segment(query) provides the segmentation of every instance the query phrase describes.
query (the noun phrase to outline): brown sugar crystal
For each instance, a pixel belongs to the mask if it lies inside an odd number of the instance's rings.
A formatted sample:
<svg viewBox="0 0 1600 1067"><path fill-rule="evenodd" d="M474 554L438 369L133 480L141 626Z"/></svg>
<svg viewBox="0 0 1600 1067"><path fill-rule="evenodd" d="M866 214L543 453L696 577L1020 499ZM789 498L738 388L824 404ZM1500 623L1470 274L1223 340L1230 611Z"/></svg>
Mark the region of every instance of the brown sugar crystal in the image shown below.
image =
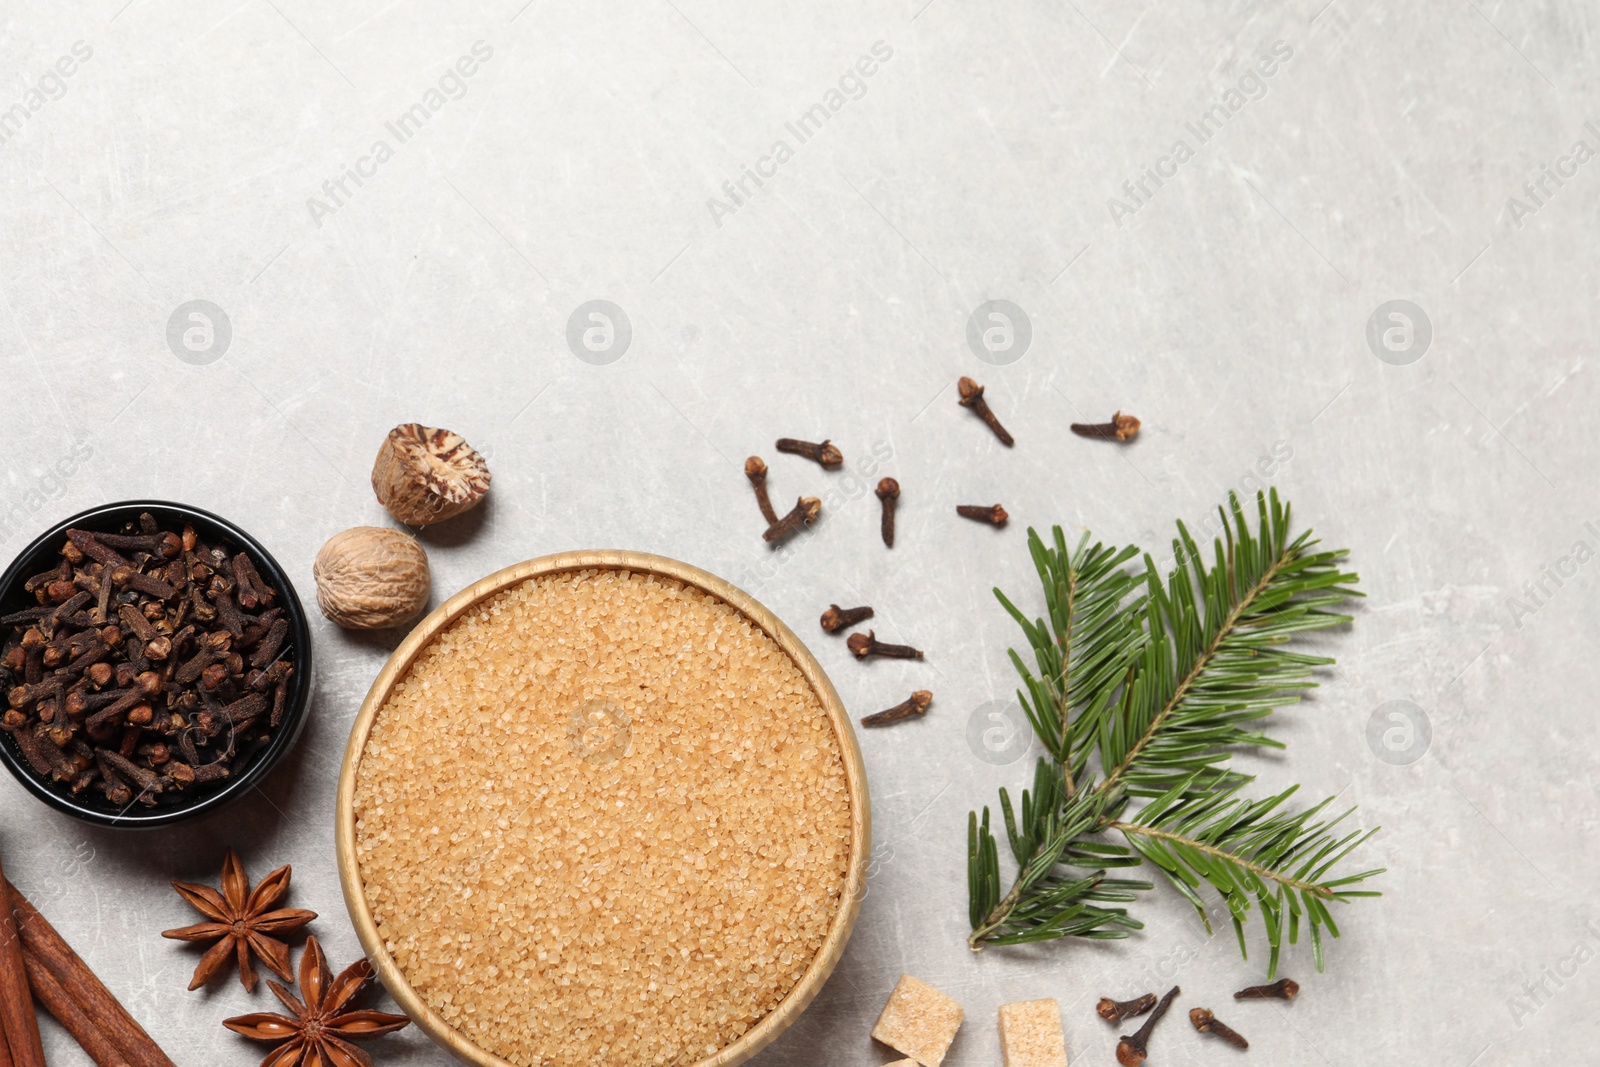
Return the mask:
<svg viewBox="0 0 1600 1067"><path fill-rule="evenodd" d="M963 1021L964 1013L960 1003L908 974L902 974L872 1030L872 1037L926 1067L939 1067Z"/></svg>
<svg viewBox="0 0 1600 1067"><path fill-rule="evenodd" d="M661 576L601 569L532 578L469 609L421 651L376 718L360 760L355 795L357 856L366 896L386 947L421 999L472 1043L522 1067L686 1065L733 1043L778 1006L809 968L840 910L851 846L851 809L843 753L826 710L797 665L771 637L721 599Z"/></svg>

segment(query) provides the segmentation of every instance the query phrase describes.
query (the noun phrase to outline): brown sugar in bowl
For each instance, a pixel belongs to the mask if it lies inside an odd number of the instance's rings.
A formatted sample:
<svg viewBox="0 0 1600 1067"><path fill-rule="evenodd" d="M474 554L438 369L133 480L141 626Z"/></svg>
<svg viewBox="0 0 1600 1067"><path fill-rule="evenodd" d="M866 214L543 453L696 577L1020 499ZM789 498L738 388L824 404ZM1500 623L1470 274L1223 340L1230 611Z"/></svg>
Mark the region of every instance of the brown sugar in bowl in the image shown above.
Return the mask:
<svg viewBox="0 0 1600 1067"><path fill-rule="evenodd" d="M380 672L357 717L343 764L337 804L337 859L349 914L381 981L417 1025L464 1063L497 1067L558 1067L603 1062L617 1066L727 1067L744 1062L786 1030L814 998L840 959L857 917L870 853L870 812L864 767L845 708L814 656L771 612L729 583L681 562L644 554L600 550L550 556L513 566L467 587L418 624Z"/></svg>

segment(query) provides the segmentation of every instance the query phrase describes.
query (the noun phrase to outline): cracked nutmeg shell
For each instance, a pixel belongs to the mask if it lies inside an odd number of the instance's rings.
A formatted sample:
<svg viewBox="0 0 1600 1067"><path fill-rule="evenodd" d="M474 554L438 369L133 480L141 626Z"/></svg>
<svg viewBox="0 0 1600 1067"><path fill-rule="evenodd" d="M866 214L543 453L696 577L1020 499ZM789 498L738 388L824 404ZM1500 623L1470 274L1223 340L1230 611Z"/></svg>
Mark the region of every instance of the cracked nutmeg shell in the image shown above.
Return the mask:
<svg viewBox="0 0 1600 1067"><path fill-rule="evenodd" d="M475 507L489 491L491 476L484 458L459 435L451 431L409 423L394 427L381 447L372 472L372 484L378 499L399 522L420 527L444 521Z"/></svg>
<svg viewBox="0 0 1600 1067"><path fill-rule="evenodd" d="M428 559L420 544L403 532L384 528L356 527L335 535L320 549L313 567L319 607L329 620L346 629L381 629L410 622L425 608L431 587Z"/></svg>

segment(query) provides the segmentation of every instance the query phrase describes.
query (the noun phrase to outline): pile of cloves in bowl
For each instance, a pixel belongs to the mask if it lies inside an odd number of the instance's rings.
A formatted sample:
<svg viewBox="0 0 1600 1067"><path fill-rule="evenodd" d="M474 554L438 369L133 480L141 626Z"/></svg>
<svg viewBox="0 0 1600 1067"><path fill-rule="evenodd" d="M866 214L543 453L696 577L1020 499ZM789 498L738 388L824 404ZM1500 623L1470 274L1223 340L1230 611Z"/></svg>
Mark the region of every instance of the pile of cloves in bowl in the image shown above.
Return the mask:
<svg viewBox="0 0 1600 1067"><path fill-rule="evenodd" d="M0 686L7 705L0 722L37 776L68 785L72 795L96 792L114 807L138 803L149 807L186 798L196 787L226 779L282 725L295 668L289 625L275 588L263 579L247 552L201 540L192 525L166 530L148 513L114 533L70 529L56 565L27 579L23 587L37 605L0 617Z"/></svg>

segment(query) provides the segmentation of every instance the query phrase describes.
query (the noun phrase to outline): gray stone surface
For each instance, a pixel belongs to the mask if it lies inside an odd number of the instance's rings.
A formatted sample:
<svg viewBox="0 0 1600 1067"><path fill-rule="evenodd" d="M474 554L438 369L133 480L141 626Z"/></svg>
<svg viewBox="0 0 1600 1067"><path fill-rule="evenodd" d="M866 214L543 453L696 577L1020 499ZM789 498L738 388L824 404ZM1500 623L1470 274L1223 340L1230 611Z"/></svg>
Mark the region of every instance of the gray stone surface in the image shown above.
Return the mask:
<svg viewBox="0 0 1600 1067"><path fill-rule="evenodd" d="M1058 996L1074 1062L1109 1063L1116 1032L1091 1015L1093 999L1182 983L1181 1008L1207 1003L1250 1038L1263 1063L1486 1065L1588 1058L1600 1037L1594 732L1596 564L1570 557L1576 541L1600 548L1600 503L1593 492L1598 162L1571 160L1575 141L1596 150L1596 9L1576 3L976 4L959 0L755 5L699 0L630 4L104 1L0 8L0 365L11 443L0 463L0 555L9 558L50 521L116 497L171 497L223 512L263 538L309 592L312 555L339 528L386 521L365 480L382 433L409 419L455 428L492 455L493 501L473 518L427 534L439 599L505 564L560 549L621 546L681 557L745 585L810 641L857 715L931 687L937 701L927 720L863 737L877 832L870 892L847 956L815 1007L757 1065L876 1064L895 1058L866 1035L898 973L911 972L963 1001L969 1017L947 1064L995 1063L998 1003ZM1330 542L1350 546L1368 594L1353 629L1316 640L1340 665L1275 727L1288 755L1254 761L1264 780L1359 804L1386 897L1351 905L1320 977L1302 949L1285 966L1306 988L1294 1006L1233 1006L1226 993L1263 975L1260 940L1243 963L1227 929L1211 941L1170 891L1150 895L1145 933L1121 944L969 953L965 947L965 813L1028 775L967 741L970 718L1011 697L1010 625L988 592L995 584L1036 605L1024 529L1058 522L1160 551L1172 527L1259 483L1275 485ZM0 781L7 867L181 1062L255 1063L259 1052L218 1029L221 1017L263 1007L235 987L185 994L194 955L156 935L190 917L165 880L213 876L224 844L244 845L254 873L292 861L298 904L315 908L333 957L354 955L333 867L332 808L338 761L356 707L396 638L351 636L319 622L315 718L291 763L245 805L183 830L136 838L81 830ZM825 520L790 552L767 552L739 463L766 453L776 496L828 495ZM876 603L880 635L926 646L927 663L856 665L814 619L830 600ZM1026 351L970 350L968 317L995 299L1020 307L1032 334ZM569 319L592 299L624 310L632 337L609 351L569 350ZM1144 434L1124 451L1070 436L1066 423L1122 408L1144 419ZM1018 441L1005 451L954 400L958 375L978 376ZM835 438L851 466L836 476L770 450L781 434ZM1200 1063L1228 1056L1173 1015L1151 1062ZM900 547L879 546L871 486L881 470L903 483ZM444 1056L413 1032L374 1049L387 1064L442 1063ZM1001 533L955 519L951 505L1000 500L1015 518ZM803 140L789 126L838 90L837 110ZM428 117L403 140L387 127L420 102ZM52 1027L52 1063L87 1063ZM1385 304L1410 301L1411 347ZM482 41L471 77L445 76ZM1131 195L1146 166L1173 176Z"/></svg>

